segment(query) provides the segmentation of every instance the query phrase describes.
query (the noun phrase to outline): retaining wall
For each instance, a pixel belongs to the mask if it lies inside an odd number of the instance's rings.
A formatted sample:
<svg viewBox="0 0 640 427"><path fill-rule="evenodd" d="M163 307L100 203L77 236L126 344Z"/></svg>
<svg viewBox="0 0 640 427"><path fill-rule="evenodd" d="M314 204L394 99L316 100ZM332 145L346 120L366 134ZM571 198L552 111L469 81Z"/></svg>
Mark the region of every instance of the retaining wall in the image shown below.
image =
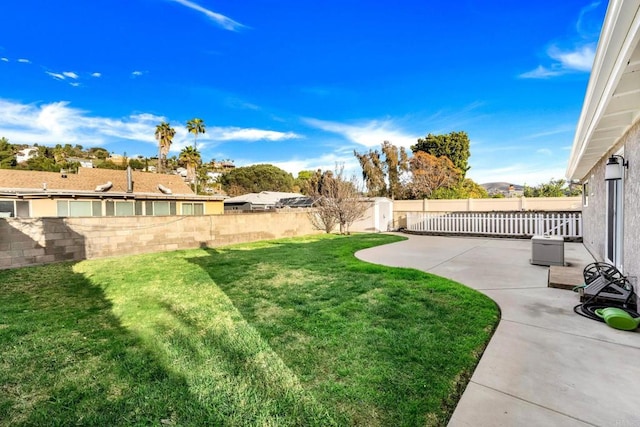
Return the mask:
<svg viewBox="0 0 640 427"><path fill-rule="evenodd" d="M149 216L123 217L49 218L0 218L0 268L12 268L54 262L97 258L203 247L215 247L231 244L286 237L291 237L321 233L311 225L306 211L273 211L256 213L192 216L153 217Z"/></svg>

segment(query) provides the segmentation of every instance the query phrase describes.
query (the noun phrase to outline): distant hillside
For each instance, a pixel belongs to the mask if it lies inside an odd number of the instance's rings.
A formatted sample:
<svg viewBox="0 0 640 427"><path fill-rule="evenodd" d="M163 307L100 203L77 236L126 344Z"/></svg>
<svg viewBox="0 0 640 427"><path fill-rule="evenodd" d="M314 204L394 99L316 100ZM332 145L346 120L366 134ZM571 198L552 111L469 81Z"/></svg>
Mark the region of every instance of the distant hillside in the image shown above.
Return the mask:
<svg viewBox="0 0 640 427"><path fill-rule="evenodd" d="M517 192L521 192L524 190L524 186L516 184L512 184L507 182L493 182L489 183L484 183L480 185L485 188L489 194L504 193L502 194L508 193L511 185L513 185L513 190Z"/></svg>

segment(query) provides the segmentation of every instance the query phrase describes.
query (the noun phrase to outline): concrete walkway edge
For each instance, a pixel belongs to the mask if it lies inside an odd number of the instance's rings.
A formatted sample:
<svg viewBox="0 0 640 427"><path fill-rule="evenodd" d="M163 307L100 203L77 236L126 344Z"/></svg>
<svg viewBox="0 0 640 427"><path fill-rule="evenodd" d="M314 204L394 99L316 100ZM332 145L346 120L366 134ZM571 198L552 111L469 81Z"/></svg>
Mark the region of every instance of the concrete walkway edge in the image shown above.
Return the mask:
<svg viewBox="0 0 640 427"><path fill-rule="evenodd" d="M361 260L389 266L410 267L452 279L483 293L494 300L501 309L501 320L453 414L448 426L640 426L640 368L638 361L640 346L640 333L615 330L604 324L576 315L572 308L579 303L577 293L547 287L548 267L530 265L531 241L522 240L406 235L408 240L361 251L355 254ZM594 260L581 243L565 243L565 261L584 266Z"/></svg>

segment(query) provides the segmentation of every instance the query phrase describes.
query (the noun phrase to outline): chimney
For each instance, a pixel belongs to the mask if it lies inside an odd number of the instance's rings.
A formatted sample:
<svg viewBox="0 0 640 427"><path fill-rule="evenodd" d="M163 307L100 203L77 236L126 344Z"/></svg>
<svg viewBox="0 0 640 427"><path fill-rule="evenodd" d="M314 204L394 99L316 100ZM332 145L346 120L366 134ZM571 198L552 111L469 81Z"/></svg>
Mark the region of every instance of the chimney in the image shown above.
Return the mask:
<svg viewBox="0 0 640 427"><path fill-rule="evenodd" d="M127 193L133 193L133 185L132 168L129 166L128 166L126 171L127 177Z"/></svg>

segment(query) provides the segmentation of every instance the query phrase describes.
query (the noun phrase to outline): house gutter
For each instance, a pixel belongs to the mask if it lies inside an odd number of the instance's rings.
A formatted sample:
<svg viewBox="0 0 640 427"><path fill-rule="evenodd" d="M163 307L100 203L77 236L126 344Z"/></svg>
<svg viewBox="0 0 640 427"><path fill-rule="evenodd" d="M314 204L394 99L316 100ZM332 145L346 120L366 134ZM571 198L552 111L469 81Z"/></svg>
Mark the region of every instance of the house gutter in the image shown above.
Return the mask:
<svg viewBox="0 0 640 427"><path fill-rule="evenodd" d="M640 23L640 0L611 0L608 7L600 37L583 106L577 127L565 177L571 180L578 179L582 180L602 157L613 147L624 134L624 131L605 147L599 147L592 139L602 119L606 115L608 107L628 64L628 60L638 42ZM588 158L586 154L590 150L601 154L596 158Z"/></svg>

